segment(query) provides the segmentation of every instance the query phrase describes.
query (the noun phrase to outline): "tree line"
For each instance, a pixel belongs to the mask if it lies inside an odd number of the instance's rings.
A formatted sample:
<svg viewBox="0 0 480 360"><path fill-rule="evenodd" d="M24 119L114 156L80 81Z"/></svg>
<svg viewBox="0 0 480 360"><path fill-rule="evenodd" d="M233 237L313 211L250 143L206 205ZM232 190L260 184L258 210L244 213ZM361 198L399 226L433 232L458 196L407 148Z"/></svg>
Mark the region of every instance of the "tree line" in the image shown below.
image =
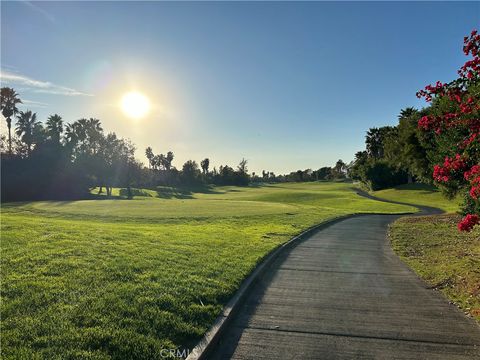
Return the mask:
<svg viewBox="0 0 480 360"><path fill-rule="evenodd" d="M418 98L424 98L429 105L420 110L411 107L401 110L397 125L370 129L367 133L365 150L357 152L350 170L350 176L363 182L372 189L379 189L417 180L426 183L435 183L447 197L451 198L461 193L464 197L462 212L464 217L458 224L458 228L463 231L469 231L480 224L480 34L474 29L469 36L464 36L463 54L471 57L457 72L459 77L447 83L438 82L426 86L416 94Z"/></svg>
<svg viewBox="0 0 480 360"><path fill-rule="evenodd" d="M131 187L142 166L134 157L135 147L129 140L118 137L114 132L105 133L100 120L93 118L85 118L66 124L58 114L51 115L44 124L38 120L37 115L30 110L19 111L16 105L22 103L17 93L12 88L1 88L1 107L9 129L8 138L2 134L0 145L2 154L1 163L2 170L1 181L1 189L2 201L45 199L84 198L89 196L89 189L96 187L110 195L112 187L119 186ZM11 131L11 124L13 115L16 120L13 135Z"/></svg>
<svg viewBox="0 0 480 360"><path fill-rule="evenodd" d="M2 134L0 139L1 161L1 201L14 201L44 199L74 199L91 197L92 188L98 188L98 192L111 196L113 187L125 188L127 197L133 197L132 187L177 186L230 185L245 186L251 183L326 180L345 178L347 172L345 163L340 160L333 168L325 167L315 171L310 169L297 171L286 175L276 175L272 172L263 170L261 175L248 172L247 160L243 158L235 168L227 165L210 168L210 158L205 158L198 163L194 160L188 160L178 170L173 164L174 154L171 150L163 154L155 154L150 146L145 149L146 166L135 158L136 149L133 143L110 132L104 130L100 120L95 118L83 118L67 124L59 114L53 114L43 123L37 118L37 114L29 110L20 111L17 106L23 102L13 88L3 87L1 91L1 110L8 127L8 134Z"/></svg>
<svg viewBox="0 0 480 360"><path fill-rule="evenodd" d="M400 110L397 125L371 128L367 131L365 142L365 149L357 152L349 169L349 175L354 179L361 181L373 190L377 190L415 181L426 183L433 183L432 172L433 165L447 149L448 145L443 143L437 143L430 134L422 132L417 125L420 118L430 111L429 107L419 110L411 107Z"/></svg>

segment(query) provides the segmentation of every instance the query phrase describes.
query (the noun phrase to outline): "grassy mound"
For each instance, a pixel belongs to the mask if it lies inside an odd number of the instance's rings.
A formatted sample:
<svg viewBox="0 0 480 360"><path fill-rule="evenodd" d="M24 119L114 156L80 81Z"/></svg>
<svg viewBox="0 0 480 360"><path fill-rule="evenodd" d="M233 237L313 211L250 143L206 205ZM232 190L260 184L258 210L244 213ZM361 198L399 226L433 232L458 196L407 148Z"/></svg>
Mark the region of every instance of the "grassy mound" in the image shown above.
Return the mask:
<svg viewBox="0 0 480 360"><path fill-rule="evenodd" d="M459 210L461 200L459 199L450 200L444 197L436 187L423 184L406 184L393 188L372 192L372 194L380 198L388 200L434 207L444 210L446 212L455 212Z"/></svg>
<svg viewBox="0 0 480 360"><path fill-rule="evenodd" d="M445 296L475 318L480 322L480 228L470 233L460 232L455 228L460 216L449 214L445 215L422 217L405 217L395 222L390 228L390 237L394 251L420 276L433 287L442 291Z"/></svg>

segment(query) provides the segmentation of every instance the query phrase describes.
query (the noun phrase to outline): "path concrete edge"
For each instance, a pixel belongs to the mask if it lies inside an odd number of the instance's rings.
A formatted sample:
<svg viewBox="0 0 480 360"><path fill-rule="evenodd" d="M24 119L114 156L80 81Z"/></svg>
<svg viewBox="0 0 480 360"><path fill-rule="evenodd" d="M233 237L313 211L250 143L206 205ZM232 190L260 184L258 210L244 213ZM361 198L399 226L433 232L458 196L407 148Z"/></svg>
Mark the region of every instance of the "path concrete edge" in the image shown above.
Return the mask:
<svg viewBox="0 0 480 360"><path fill-rule="evenodd" d="M241 284L239 288L231 299L227 303L221 313L216 319L214 323L197 344L190 352L186 360L206 360L209 353L219 340L229 323L241 306L243 300L252 288L256 281L282 252L287 250L312 234L336 223L350 218L367 215L407 215L414 214L410 212L390 214L386 213L373 213L357 213L339 216L325 221L310 227L286 242L280 245L270 252L261 260L250 274Z"/></svg>

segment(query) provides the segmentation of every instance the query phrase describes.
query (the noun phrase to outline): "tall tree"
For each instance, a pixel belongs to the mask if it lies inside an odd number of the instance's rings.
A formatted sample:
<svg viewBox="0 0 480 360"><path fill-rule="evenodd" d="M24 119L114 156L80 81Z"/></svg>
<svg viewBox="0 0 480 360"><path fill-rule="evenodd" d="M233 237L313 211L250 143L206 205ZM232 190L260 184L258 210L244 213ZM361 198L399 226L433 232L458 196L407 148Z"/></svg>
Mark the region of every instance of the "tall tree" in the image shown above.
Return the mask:
<svg viewBox="0 0 480 360"><path fill-rule="evenodd" d="M204 158L206 159L202 160L200 164L202 169L203 174L208 174L209 164L210 163L208 158Z"/></svg>
<svg viewBox="0 0 480 360"><path fill-rule="evenodd" d="M396 132L391 135L384 145L385 151L385 157L392 166L400 170L407 172L408 176L408 182L412 182L414 177L424 182L431 182L431 175L430 164L428 158L426 144L422 143L425 137L418 128L418 121L425 110L419 111L409 106L408 108L402 109L398 117L399 121Z"/></svg>
<svg viewBox="0 0 480 360"><path fill-rule="evenodd" d="M174 160L174 155L172 151L168 151L165 157L165 170L169 171L171 169L173 158Z"/></svg>
<svg viewBox="0 0 480 360"><path fill-rule="evenodd" d="M242 174L246 174L248 170L247 165L247 160L243 158L242 159L237 167L238 171Z"/></svg>
<svg viewBox="0 0 480 360"><path fill-rule="evenodd" d="M345 177L347 167L343 160L339 159L336 163L335 167L333 169L335 178L336 178L340 179Z"/></svg>
<svg viewBox="0 0 480 360"><path fill-rule="evenodd" d="M92 154L96 154L101 141L103 138L103 129L101 125L101 123L99 119L91 118L87 120L86 125L86 133L88 140L89 146Z"/></svg>
<svg viewBox="0 0 480 360"><path fill-rule="evenodd" d="M37 121L36 114L28 110L24 112L20 111L17 116L16 133L20 138L20 139L26 146L27 151L27 155L31 155L32 147L35 141L35 135L39 132L39 128L41 125L39 121Z"/></svg>
<svg viewBox="0 0 480 360"><path fill-rule="evenodd" d="M401 119L406 119L418 114L418 110L413 107L408 107L404 109L401 109L400 113L398 117L399 121L403 120Z"/></svg>
<svg viewBox="0 0 480 360"><path fill-rule="evenodd" d="M74 149L75 149L77 145L79 140L78 137L78 124L76 123L71 124L67 123L65 127L65 132L64 139L66 147L68 151L69 156L74 156Z"/></svg>
<svg viewBox="0 0 480 360"><path fill-rule="evenodd" d="M51 140L56 144L60 143L61 136L63 132L63 121L62 119L59 115L55 114L50 116L47 120L46 125L47 134L50 139Z"/></svg>
<svg viewBox="0 0 480 360"><path fill-rule="evenodd" d="M368 130L366 137L366 147L369 157L376 159L380 159L384 157L384 146L386 141L388 137L392 136L396 129L390 126L385 126L380 128L372 128Z"/></svg>
<svg viewBox="0 0 480 360"><path fill-rule="evenodd" d="M148 160L149 166L149 168L153 168L153 162L154 156L155 156L151 147L147 147L145 151L145 154Z"/></svg>
<svg viewBox="0 0 480 360"><path fill-rule="evenodd" d="M153 158L153 169L156 170L160 170L161 167L164 160L164 155L162 154L158 154L160 155L155 155Z"/></svg>
<svg viewBox="0 0 480 360"><path fill-rule="evenodd" d="M183 181L187 184L195 184L198 180L199 175L200 171L198 168L198 164L194 161L192 160L188 160L183 164L182 171L182 175Z"/></svg>
<svg viewBox="0 0 480 360"><path fill-rule="evenodd" d="M11 128L11 117L16 115L18 112L17 104L23 103L14 89L7 87L2 87L0 93L0 105L2 113L6 120L8 129L8 133L9 153L12 153Z"/></svg>

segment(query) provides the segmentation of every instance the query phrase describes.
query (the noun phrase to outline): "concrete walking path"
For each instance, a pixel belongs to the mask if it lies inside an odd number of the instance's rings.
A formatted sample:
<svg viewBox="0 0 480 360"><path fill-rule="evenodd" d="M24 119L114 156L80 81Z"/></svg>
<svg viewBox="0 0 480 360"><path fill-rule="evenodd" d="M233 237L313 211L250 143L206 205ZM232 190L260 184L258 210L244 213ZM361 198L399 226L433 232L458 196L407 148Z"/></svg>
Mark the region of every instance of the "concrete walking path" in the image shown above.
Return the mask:
<svg viewBox="0 0 480 360"><path fill-rule="evenodd" d="M334 224L322 230L280 255L260 278L208 357L210 359L364 359L480 359L480 327L451 304L439 293L427 287L392 251L386 237L387 225L399 217L391 215L366 215L349 218ZM433 209L423 208L430 213Z"/></svg>

